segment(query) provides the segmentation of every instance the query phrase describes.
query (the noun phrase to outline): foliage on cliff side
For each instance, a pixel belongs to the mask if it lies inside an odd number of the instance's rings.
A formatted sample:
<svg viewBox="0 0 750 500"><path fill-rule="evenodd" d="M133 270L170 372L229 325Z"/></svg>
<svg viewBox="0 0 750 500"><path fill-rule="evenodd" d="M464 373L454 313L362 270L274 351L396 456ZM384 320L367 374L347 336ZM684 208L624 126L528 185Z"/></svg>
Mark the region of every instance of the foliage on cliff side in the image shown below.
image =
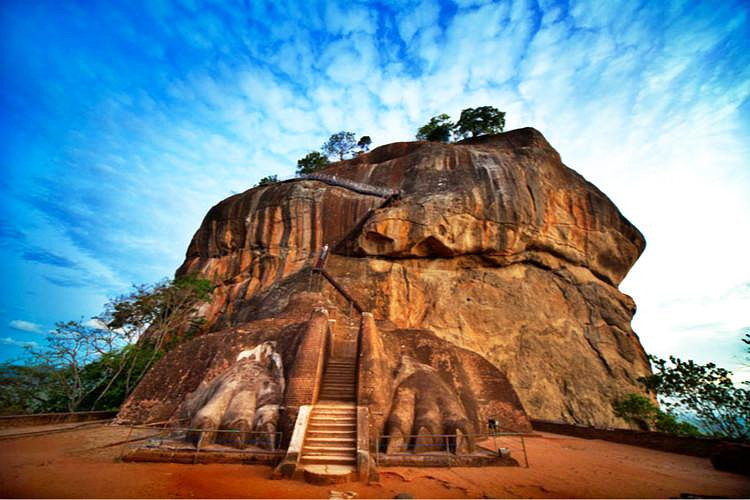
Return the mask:
<svg viewBox="0 0 750 500"><path fill-rule="evenodd" d="M750 441L750 386L747 382L741 386L735 385L731 378L732 373L711 363L701 365L690 360L684 361L672 355L666 360L651 356L650 358L654 371L653 375L639 379L647 389L657 394L660 403L668 412L694 415L704 431L714 435Z"/></svg>
<svg viewBox="0 0 750 500"><path fill-rule="evenodd" d="M117 408L135 387L140 379L157 360L178 343L196 334L202 326L201 318L197 314L197 305L208 299L211 289L211 282L191 276L185 276L169 281L163 281L155 284L135 286L131 293L111 300L106 306L102 314L90 322L76 321L61 322L47 335L46 342L42 347L30 347L24 364L6 363L0 366L0 414L73 411Z"/></svg>

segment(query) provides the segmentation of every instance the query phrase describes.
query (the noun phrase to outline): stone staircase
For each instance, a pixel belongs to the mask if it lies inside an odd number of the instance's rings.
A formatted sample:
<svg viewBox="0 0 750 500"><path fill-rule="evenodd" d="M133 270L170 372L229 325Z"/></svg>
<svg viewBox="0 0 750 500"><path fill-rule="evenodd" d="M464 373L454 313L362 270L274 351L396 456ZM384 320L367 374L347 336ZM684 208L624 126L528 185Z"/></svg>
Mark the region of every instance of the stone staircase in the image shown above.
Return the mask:
<svg viewBox="0 0 750 500"><path fill-rule="evenodd" d="M347 466L353 468L356 464L356 439L357 435L356 420L356 408L354 402L323 402L315 405L312 411L300 459L300 463L306 466L311 465L328 465Z"/></svg>
<svg viewBox="0 0 750 500"><path fill-rule="evenodd" d="M341 324L339 332L333 343L331 356L328 360L322 379L318 401L313 407L307 429L300 459L308 479L310 474L325 475L330 482L332 476L348 478L356 472L357 454L356 445L357 433L356 386L356 344L357 326L353 324Z"/></svg>

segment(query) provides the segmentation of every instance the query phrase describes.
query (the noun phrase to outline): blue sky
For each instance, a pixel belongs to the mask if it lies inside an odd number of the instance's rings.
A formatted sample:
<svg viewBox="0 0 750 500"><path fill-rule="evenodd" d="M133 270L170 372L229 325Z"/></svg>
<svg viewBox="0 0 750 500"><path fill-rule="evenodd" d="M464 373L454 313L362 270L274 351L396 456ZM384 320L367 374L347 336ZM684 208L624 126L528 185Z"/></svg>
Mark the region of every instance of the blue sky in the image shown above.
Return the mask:
<svg viewBox="0 0 750 500"><path fill-rule="evenodd" d="M717 362L736 370L742 360L741 332L750 326L750 13L744 2L533 1L303 2L124 2L90 3L5 0L0 8L1 65L0 74L0 271L0 359L16 357L24 343L39 342L55 322L97 314L108 297L126 292L130 285L171 276L207 209L228 195L245 190L265 175L292 176L296 160L341 129L372 136L375 145L413 138L416 128L443 111L456 117L464 107L492 105L506 111L507 129L533 125L546 136L567 163L601 188L645 235L649 246L621 288L636 299L639 309L633 324L649 352Z"/></svg>

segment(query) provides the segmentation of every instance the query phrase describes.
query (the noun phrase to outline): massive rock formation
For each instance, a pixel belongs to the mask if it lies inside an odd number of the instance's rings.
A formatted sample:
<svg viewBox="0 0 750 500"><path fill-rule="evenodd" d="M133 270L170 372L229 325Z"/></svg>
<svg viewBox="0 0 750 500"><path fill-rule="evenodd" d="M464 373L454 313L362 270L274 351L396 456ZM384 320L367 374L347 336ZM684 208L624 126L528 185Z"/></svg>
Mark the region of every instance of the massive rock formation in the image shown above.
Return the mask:
<svg viewBox="0 0 750 500"><path fill-rule="evenodd" d="M490 399L495 413L511 412L517 394L528 416L602 426L626 426L612 412L612 401L627 393L640 391L636 378L650 373L646 355L630 325L636 304L616 288L645 247L644 239L601 191L561 163L559 155L536 130L527 128L452 144L417 142L391 144L331 166L324 173L335 180L295 180L258 187L224 200L210 210L193 239L178 274L197 273L216 283L211 302L202 308L212 332L179 346L154 368L121 411L122 419L157 420L174 416L190 391L224 373L240 352L266 341L276 341L288 377L297 358L306 323L314 307L326 306L342 326L359 319L335 288L310 272L325 245L332 249L325 270L363 310L373 312L390 387L377 401L389 405L375 425L377 432L408 427L400 422L414 409L402 406L406 398L433 412L439 407L444 423L458 429L481 426ZM346 180L398 190L400 197L388 198L347 185ZM476 369L469 378L453 377L448 365L470 357ZM457 395L436 400L414 394L415 389L431 385ZM486 379L508 386L487 400L484 396L493 389ZM507 417L518 428L526 426L519 415ZM390 418L393 403L400 410Z"/></svg>

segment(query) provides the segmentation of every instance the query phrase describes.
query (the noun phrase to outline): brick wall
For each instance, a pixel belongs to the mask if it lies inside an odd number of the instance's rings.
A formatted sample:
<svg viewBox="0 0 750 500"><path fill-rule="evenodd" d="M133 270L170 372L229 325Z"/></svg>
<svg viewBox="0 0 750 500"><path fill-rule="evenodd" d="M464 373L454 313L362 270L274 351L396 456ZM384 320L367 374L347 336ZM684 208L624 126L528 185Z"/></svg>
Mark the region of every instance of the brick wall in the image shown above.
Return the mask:
<svg viewBox="0 0 750 500"><path fill-rule="evenodd" d="M561 422L532 419L533 430L567 435L589 439L598 439L654 449L669 452L701 457L709 457L722 440L713 438L677 436L659 432L644 431L625 429L605 429L585 426Z"/></svg>

